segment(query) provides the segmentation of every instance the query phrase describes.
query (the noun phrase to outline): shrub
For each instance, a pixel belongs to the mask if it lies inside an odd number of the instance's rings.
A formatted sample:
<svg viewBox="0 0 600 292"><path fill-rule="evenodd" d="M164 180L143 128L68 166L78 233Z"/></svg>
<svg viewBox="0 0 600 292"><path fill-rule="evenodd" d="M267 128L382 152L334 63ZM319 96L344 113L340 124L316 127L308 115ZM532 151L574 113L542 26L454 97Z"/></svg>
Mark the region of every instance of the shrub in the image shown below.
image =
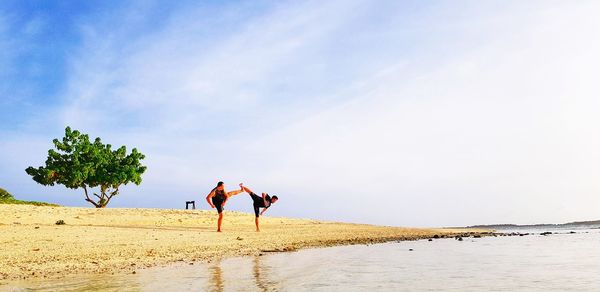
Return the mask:
<svg viewBox="0 0 600 292"><path fill-rule="evenodd" d="M13 196L7 191L1 188L0 189L0 200L4 200L13 199Z"/></svg>

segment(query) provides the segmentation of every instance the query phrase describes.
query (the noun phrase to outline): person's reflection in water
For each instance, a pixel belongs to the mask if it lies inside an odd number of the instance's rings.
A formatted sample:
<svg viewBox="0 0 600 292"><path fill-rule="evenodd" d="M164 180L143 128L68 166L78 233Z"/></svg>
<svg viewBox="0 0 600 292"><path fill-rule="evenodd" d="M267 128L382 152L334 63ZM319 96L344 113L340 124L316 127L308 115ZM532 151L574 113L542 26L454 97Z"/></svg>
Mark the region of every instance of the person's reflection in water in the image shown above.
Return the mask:
<svg viewBox="0 0 600 292"><path fill-rule="evenodd" d="M211 275L209 283L210 285L209 291L215 291L222 292L224 288L224 283L222 270L220 261L217 261L210 269Z"/></svg>
<svg viewBox="0 0 600 292"><path fill-rule="evenodd" d="M256 284L260 291L278 291L277 283L267 278L271 272L269 267L266 266L262 267L261 264L261 256L255 256L254 259L253 273L255 278Z"/></svg>

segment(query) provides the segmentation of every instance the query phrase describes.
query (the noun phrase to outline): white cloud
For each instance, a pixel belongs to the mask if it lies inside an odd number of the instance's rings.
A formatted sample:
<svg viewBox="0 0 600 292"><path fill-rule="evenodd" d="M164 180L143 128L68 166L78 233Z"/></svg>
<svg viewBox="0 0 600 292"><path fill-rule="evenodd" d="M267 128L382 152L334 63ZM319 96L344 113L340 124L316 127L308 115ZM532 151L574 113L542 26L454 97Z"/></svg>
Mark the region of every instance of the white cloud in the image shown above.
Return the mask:
<svg viewBox="0 0 600 292"><path fill-rule="evenodd" d="M255 118L262 114L275 114L268 102L279 102L273 85L282 84L280 72L289 73L289 68L309 59L302 51L307 48L316 47L328 37L330 32L344 22L345 15L354 6L349 2L341 7L332 3L324 6L316 3L281 8L237 28L233 35L218 38L217 42L208 42L203 34L194 35L212 22L192 17L204 13L202 9L185 13L183 17L174 19L151 34L134 39L121 39L117 33L107 36L101 31L88 30L86 45L79 58L74 61L72 87L66 94L72 98L73 102L66 119L80 122L87 120L94 124L130 116L153 123L155 127L176 131L194 124L202 125L206 118L226 120L226 114L241 114L248 118ZM106 115L117 103L119 107L113 115ZM240 106L246 111L239 111Z"/></svg>
<svg viewBox="0 0 600 292"><path fill-rule="evenodd" d="M357 94L361 99L320 114L257 144L282 150L275 155L269 153L272 163L272 180L301 189L298 194L311 194L316 184L320 194L327 194L320 200L341 206L361 195L363 199L350 210L364 208L371 211L356 215L356 221L375 219L379 223L395 220L412 224L436 225L443 221L461 225L476 222L534 222L592 218L596 212L591 202L598 203L600 199L594 196L600 189L594 169L600 162L600 155L597 151L600 141L592 130L600 122L595 114L600 108L597 97L600 92L592 76L597 76L600 57L594 54L600 47L597 39L588 37L600 28L600 23L594 20L598 4L575 7L557 7L518 19L508 13L498 22L510 24L507 30L499 31L475 49L448 59L437 69L414 78L404 79L404 72L413 68L403 67L389 73L387 77L373 84L375 91Z"/></svg>
<svg viewBox="0 0 600 292"><path fill-rule="evenodd" d="M232 24L224 30L206 26L219 21L196 18L204 11L190 9L177 13L164 25L133 39L130 32L120 34L118 26L109 34L94 26L87 27L85 46L73 62L64 121L116 144L137 146L148 155L149 170L141 187L128 189L128 196L114 202L118 205L150 205L178 207L183 200L200 197L220 178L232 186L241 179L257 190L283 194L280 205L272 210L274 214L396 225L456 225L503 222L521 223L594 219L600 185L594 177L600 140L594 133L599 106L597 81L600 43L594 36L600 27L597 2L472 3L426 5L412 12L403 4L344 2L285 4L246 18L244 24ZM247 211L245 198L235 199L229 207ZM198 32L221 32L225 35L212 36Z"/></svg>

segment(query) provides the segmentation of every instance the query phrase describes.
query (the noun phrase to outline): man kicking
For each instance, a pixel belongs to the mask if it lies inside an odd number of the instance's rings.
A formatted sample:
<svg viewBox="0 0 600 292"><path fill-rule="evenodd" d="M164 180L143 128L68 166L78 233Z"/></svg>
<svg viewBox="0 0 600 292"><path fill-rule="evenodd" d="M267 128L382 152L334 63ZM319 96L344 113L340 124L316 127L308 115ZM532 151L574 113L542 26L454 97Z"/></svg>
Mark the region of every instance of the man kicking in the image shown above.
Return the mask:
<svg viewBox="0 0 600 292"><path fill-rule="evenodd" d="M223 209L229 197L243 192L243 189L238 190L227 193L224 188L224 184L221 180L213 190L207 195L206 200L211 207L212 208L216 208L218 212L218 227L217 232L221 232L222 221L223 217Z"/></svg>
<svg viewBox="0 0 600 292"><path fill-rule="evenodd" d="M263 214L270 206L278 201L278 197L276 195L272 196L272 197L265 193L263 193L261 198L241 183L239 185L243 191L247 192L253 200L253 204L255 215L255 219L256 231L258 232L260 231L259 226L259 216ZM259 213L259 208L265 208Z"/></svg>

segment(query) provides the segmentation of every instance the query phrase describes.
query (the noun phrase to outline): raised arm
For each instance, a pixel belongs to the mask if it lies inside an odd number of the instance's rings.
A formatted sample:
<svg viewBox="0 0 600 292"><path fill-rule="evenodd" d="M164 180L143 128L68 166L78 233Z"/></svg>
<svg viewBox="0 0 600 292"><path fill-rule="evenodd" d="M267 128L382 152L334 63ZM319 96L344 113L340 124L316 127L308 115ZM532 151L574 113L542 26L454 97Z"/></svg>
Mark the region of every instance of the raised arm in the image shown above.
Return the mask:
<svg viewBox="0 0 600 292"><path fill-rule="evenodd" d="M211 198L215 196L215 189L214 189L207 195L206 200L211 207L211 208L215 208L215 207L212 202L211 199Z"/></svg>

